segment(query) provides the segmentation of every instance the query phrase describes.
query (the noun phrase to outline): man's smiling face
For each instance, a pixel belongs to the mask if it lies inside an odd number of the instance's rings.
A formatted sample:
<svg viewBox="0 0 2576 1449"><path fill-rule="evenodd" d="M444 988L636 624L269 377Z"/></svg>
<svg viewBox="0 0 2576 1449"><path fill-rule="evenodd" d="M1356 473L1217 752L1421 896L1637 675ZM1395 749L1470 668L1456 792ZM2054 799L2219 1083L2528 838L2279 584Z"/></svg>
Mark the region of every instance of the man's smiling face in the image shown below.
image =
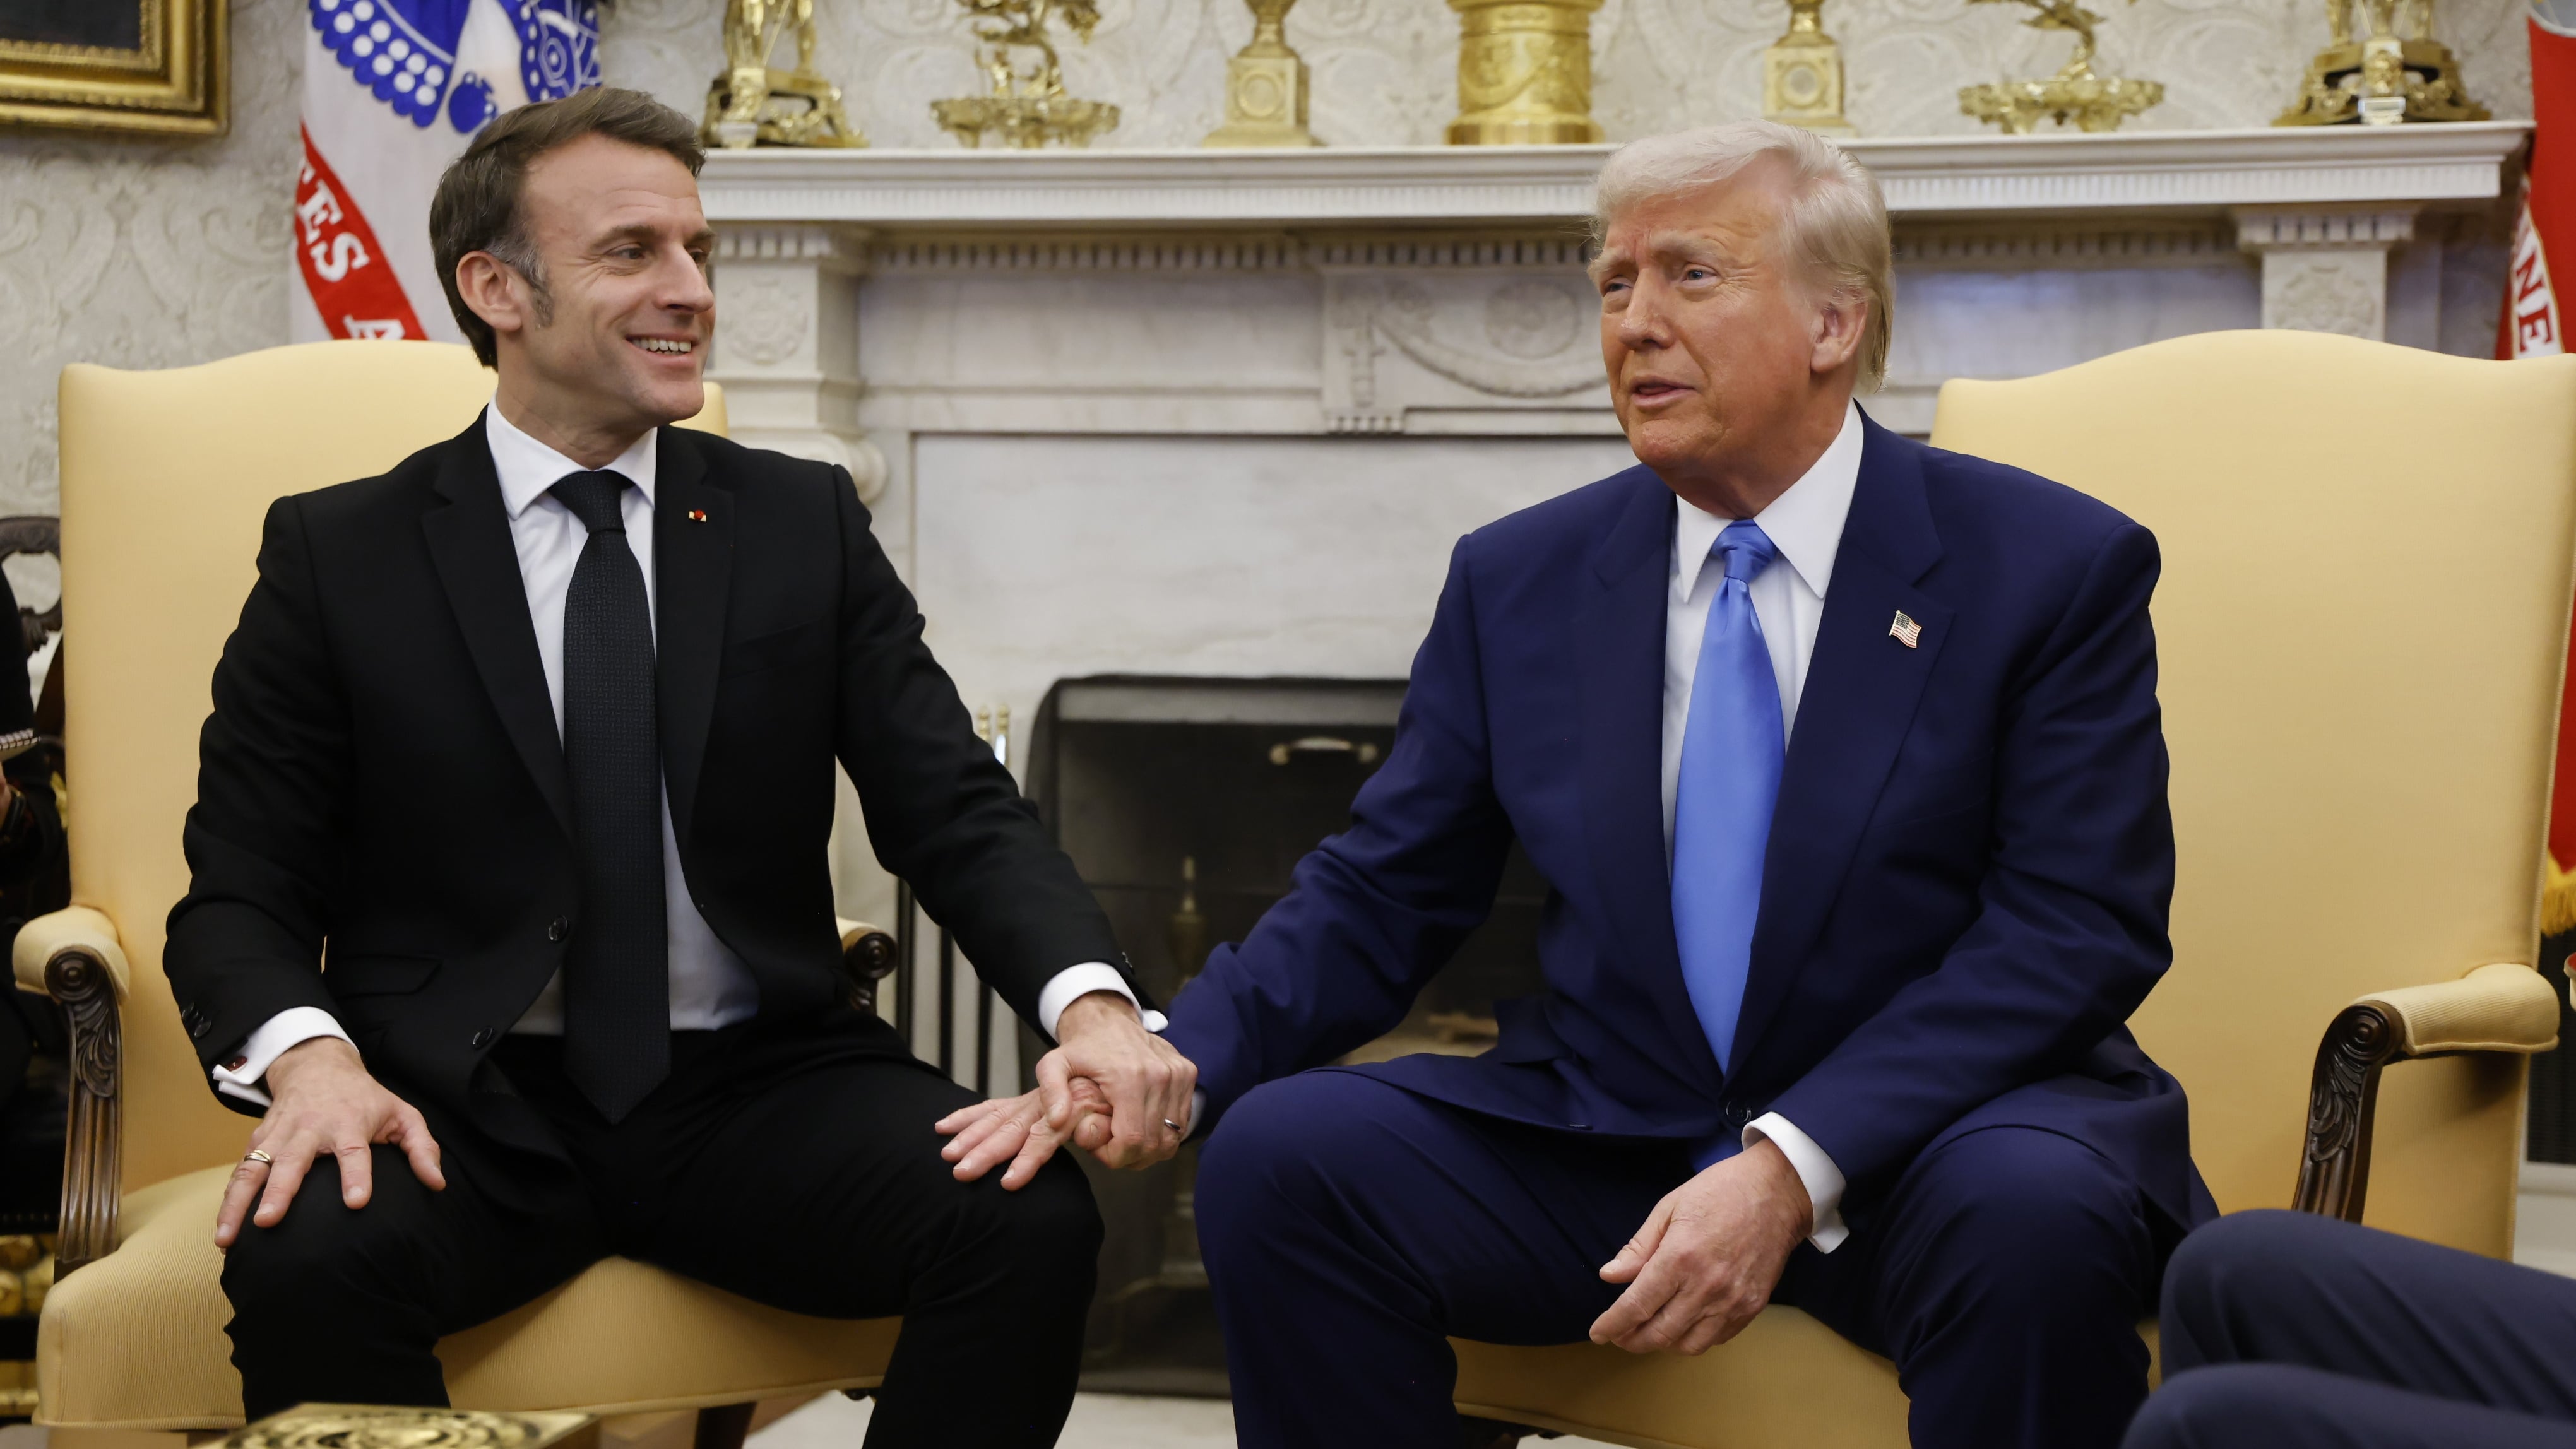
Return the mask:
<svg viewBox="0 0 2576 1449"><path fill-rule="evenodd" d="M542 264L552 307L532 310L516 339L529 372L529 394L548 415L602 431L632 435L694 415L704 407L703 364L712 329L714 300L705 271L714 238L701 209L695 179L678 158L594 134L546 153L529 166L522 197L523 215Z"/></svg>
<svg viewBox="0 0 2576 1449"><path fill-rule="evenodd" d="M1601 296L1601 344L1616 411L1637 458L1680 489L1686 479L1725 475L1741 464L1738 457L1799 411L1810 392L1817 341L1815 300L1784 248L1785 185L1779 166L1758 161L1720 186L1641 203L1612 218L1591 274Z"/></svg>

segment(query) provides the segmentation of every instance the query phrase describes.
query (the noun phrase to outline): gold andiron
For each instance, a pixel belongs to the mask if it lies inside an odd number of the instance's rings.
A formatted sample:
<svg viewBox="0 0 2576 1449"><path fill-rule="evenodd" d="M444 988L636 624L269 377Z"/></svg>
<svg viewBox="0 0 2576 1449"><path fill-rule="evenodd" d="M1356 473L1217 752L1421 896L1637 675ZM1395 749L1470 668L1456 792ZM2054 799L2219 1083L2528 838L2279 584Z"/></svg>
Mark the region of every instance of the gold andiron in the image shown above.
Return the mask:
<svg viewBox="0 0 2576 1449"><path fill-rule="evenodd" d="M1767 120L1797 125L1823 134L1846 137L1857 134L1843 115L1843 66L1837 42L1822 29L1820 14L1823 0L1791 0L1789 30L1764 53L1764 113Z"/></svg>
<svg viewBox="0 0 2576 1449"><path fill-rule="evenodd" d="M1283 19L1295 0L1246 0L1256 20L1252 41L1228 62L1225 124L1205 138L1201 145L1214 148L1311 147L1322 144L1308 130L1310 87L1307 65L1285 41Z"/></svg>
<svg viewBox="0 0 2576 1449"><path fill-rule="evenodd" d="M2407 121L2473 121L2489 119L2489 110L2469 99L2459 75L2459 63L2447 47L2432 38L2434 0L2326 0L2331 43L2313 58L2297 101L2275 121L2274 125L2395 124ZM2368 34L2354 38L2360 27Z"/></svg>
<svg viewBox="0 0 2576 1449"><path fill-rule="evenodd" d="M932 102L934 119L969 148L979 147L986 134L998 135L1003 145L1029 150L1056 143L1086 148L1093 138L1117 127L1121 115L1115 105L1070 97L1062 85L1059 55L1046 33L1050 15L1057 15L1086 44L1101 18L1095 0L959 0L970 13L985 23L975 29L981 65L992 82L989 95ZM1014 50L1035 50L1037 62L1024 73L1014 64Z"/></svg>
<svg viewBox="0 0 2576 1449"><path fill-rule="evenodd" d="M812 0L728 0L724 21L727 70L711 85L702 136L710 144L743 149L756 144L815 147L860 147L868 143L844 113L841 90L814 70L816 35ZM793 25L799 61L793 70L779 70L767 62L789 26Z"/></svg>
<svg viewBox="0 0 2576 1449"><path fill-rule="evenodd" d="M1448 0L1461 17L1462 32L1458 71L1460 114L1447 129L1446 141L1453 145L1576 144L1602 141L1603 129L1590 117L1591 75L1589 16L1604 0Z"/></svg>
<svg viewBox="0 0 2576 1449"><path fill-rule="evenodd" d="M2099 76L2092 69L2095 47L2094 27L2105 18L2072 0L2017 0L2033 7L2036 13L2022 23L2036 29L2069 31L2078 37L2075 51L2067 64L2054 76L2044 80L2016 80L1965 87L1959 93L1964 114L2001 125L2010 134L2029 134L2045 118L2063 125L2071 121L2085 132L2113 132L2127 116L2139 114L2161 102L2165 88L2158 82Z"/></svg>

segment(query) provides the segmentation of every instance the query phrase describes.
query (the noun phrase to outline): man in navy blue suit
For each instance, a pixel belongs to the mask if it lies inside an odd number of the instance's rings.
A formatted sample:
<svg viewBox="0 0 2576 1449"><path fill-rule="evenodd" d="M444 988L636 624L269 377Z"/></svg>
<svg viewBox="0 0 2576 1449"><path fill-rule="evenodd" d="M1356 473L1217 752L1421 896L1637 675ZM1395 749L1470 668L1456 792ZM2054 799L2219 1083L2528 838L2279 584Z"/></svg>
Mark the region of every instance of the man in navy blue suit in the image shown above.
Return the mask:
<svg viewBox="0 0 2576 1449"><path fill-rule="evenodd" d="M1450 1337L1700 1352L1733 1336L1769 1301L1794 1304L1899 1365L1918 1446L2111 1446L2147 1392L2139 1334L2172 1244L2215 1211L2189 1160L2185 1097L2122 1025L2166 969L2173 856L2149 607L2159 556L2148 532L2100 503L2023 472L1919 445L1869 422L1851 397L1885 370L1891 239L1875 181L1831 144L1797 129L1748 122L1635 143L1608 161L1597 200L1602 343L1617 411L1641 466L1488 525L1458 544L1387 762L1356 798L1351 826L1300 863L1292 892L1176 999L1165 1037L1200 1069L1198 1216L1245 1446L1433 1446L1459 1441ZM1552 886L1539 937L1547 992L1501 1006L1501 1044L1488 1055L1326 1065L1389 1029L1487 911L1515 839ZM950 1122L961 1176L1052 1149L1027 1100ZM1041 1068L1054 1131L1084 1143L1153 1129L1082 1108L1060 1062Z"/></svg>

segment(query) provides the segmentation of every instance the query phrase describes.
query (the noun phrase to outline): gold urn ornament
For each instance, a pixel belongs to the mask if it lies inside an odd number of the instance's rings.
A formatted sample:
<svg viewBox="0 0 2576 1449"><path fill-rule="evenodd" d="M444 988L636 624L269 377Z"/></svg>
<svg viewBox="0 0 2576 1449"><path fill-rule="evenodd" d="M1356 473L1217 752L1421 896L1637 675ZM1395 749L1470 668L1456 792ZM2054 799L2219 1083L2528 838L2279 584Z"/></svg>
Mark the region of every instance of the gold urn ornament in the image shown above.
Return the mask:
<svg viewBox="0 0 2576 1449"><path fill-rule="evenodd" d="M711 84L702 134L707 143L737 149L760 145L815 147L862 147L868 142L847 117L840 89L815 71L816 39L812 0L728 0L723 24L727 69ZM792 26L799 60L792 71L771 67L768 59Z"/></svg>
<svg viewBox="0 0 2576 1449"><path fill-rule="evenodd" d="M2022 23L2031 28L2071 32L2078 39L2071 59L2056 75L2043 80L2015 80L1964 87L1959 93L1964 114L1999 125L2009 134L2030 134L2044 120L2073 124L2086 133L2115 131L2123 120L2160 104L2165 94L2161 82L2097 76L2091 65L2096 52L2095 27L2105 18L2073 0L2013 0L2031 6L2036 13ZM2002 3L1998 0L1969 0L1973 3Z"/></svg>
<svg viewBox="0 0 2576 1449"><path fill-rule="evenodd" d="M1844 69L1837 42L1820 25L1823 0L1790 0L1789 30L1763 54L1764 113L1767 120L1796 125L1830 136L1851 137L1857 133L1844 117Z"/></svg>
<svg viewBox="0 0 2576 1449"><path fill-rule="evenodd" d="M1252 41L1228 62L1225 123L1201 142L1207 148L1313 147L1322 144L1308 131L1310 83L1306 62L1285 42L1284 19L1295 0L1246 0L1256 20Z"/></svg>
<svg viewBox="0 0 2576 1449"><path fill-rule="evenodd" d="M2468 97L2453 53L2432 37L2434 0L2326 0L2330 44L2313 58L2296 102L2273 123L2282 126L2486 120L2491 112Z"/></svg>
<svg viewBox="0 0 2576 1449"><path fill-rule="evenodd" d="M1448 0L1461 17L1462 34L1458 70L1460 114L1447 128L1446 141L1453 145L1578 144L1602 141L1604 131L1590 116L1591 80L1589 17L1604 0Z"/></svg>
<svg viewBox="0 0 2576 1449"><path fill-rule="evenodd" d="M1118 106L1069 96L1062 83L1060 57L1047 32L1051 19L1059 19L1086 45L1101 18L1095 0L959 0L978 21L979 60L991 83L987 95L932 102L933 119L971 149L980 146L987 135L1010 147L1030 150L1050 145L1085 146L1120 123ZM1035 51L1034 62L1022 70L1019 55Z"/></svg>

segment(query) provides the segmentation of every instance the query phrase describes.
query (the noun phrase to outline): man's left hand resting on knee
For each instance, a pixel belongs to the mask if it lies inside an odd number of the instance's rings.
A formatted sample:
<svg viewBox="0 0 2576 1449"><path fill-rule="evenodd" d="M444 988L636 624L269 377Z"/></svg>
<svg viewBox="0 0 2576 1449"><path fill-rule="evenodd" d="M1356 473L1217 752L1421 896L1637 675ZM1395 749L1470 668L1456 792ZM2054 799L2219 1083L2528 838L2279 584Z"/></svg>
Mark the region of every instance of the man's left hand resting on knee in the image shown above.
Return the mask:
<svg viewBox="0 0 2576 1449"><path fill-rule="evenodd" d="M273 1227L283 1217L316 1157L329 1155L338 1161L342 1200L352 1210L363 1208L373 1193L370 1145L383 1142L400 1148L420 1183L435 1190L445 1188L437 1144L419 1112L378 1083L346 1040L322 1035L284 1051L269 1068L265 1081L273 1100L250 1137L250 1151L237 1166L219 1211L215 1240L220 1250L232 1247L246 1216L260 1227Z"/></svg>

